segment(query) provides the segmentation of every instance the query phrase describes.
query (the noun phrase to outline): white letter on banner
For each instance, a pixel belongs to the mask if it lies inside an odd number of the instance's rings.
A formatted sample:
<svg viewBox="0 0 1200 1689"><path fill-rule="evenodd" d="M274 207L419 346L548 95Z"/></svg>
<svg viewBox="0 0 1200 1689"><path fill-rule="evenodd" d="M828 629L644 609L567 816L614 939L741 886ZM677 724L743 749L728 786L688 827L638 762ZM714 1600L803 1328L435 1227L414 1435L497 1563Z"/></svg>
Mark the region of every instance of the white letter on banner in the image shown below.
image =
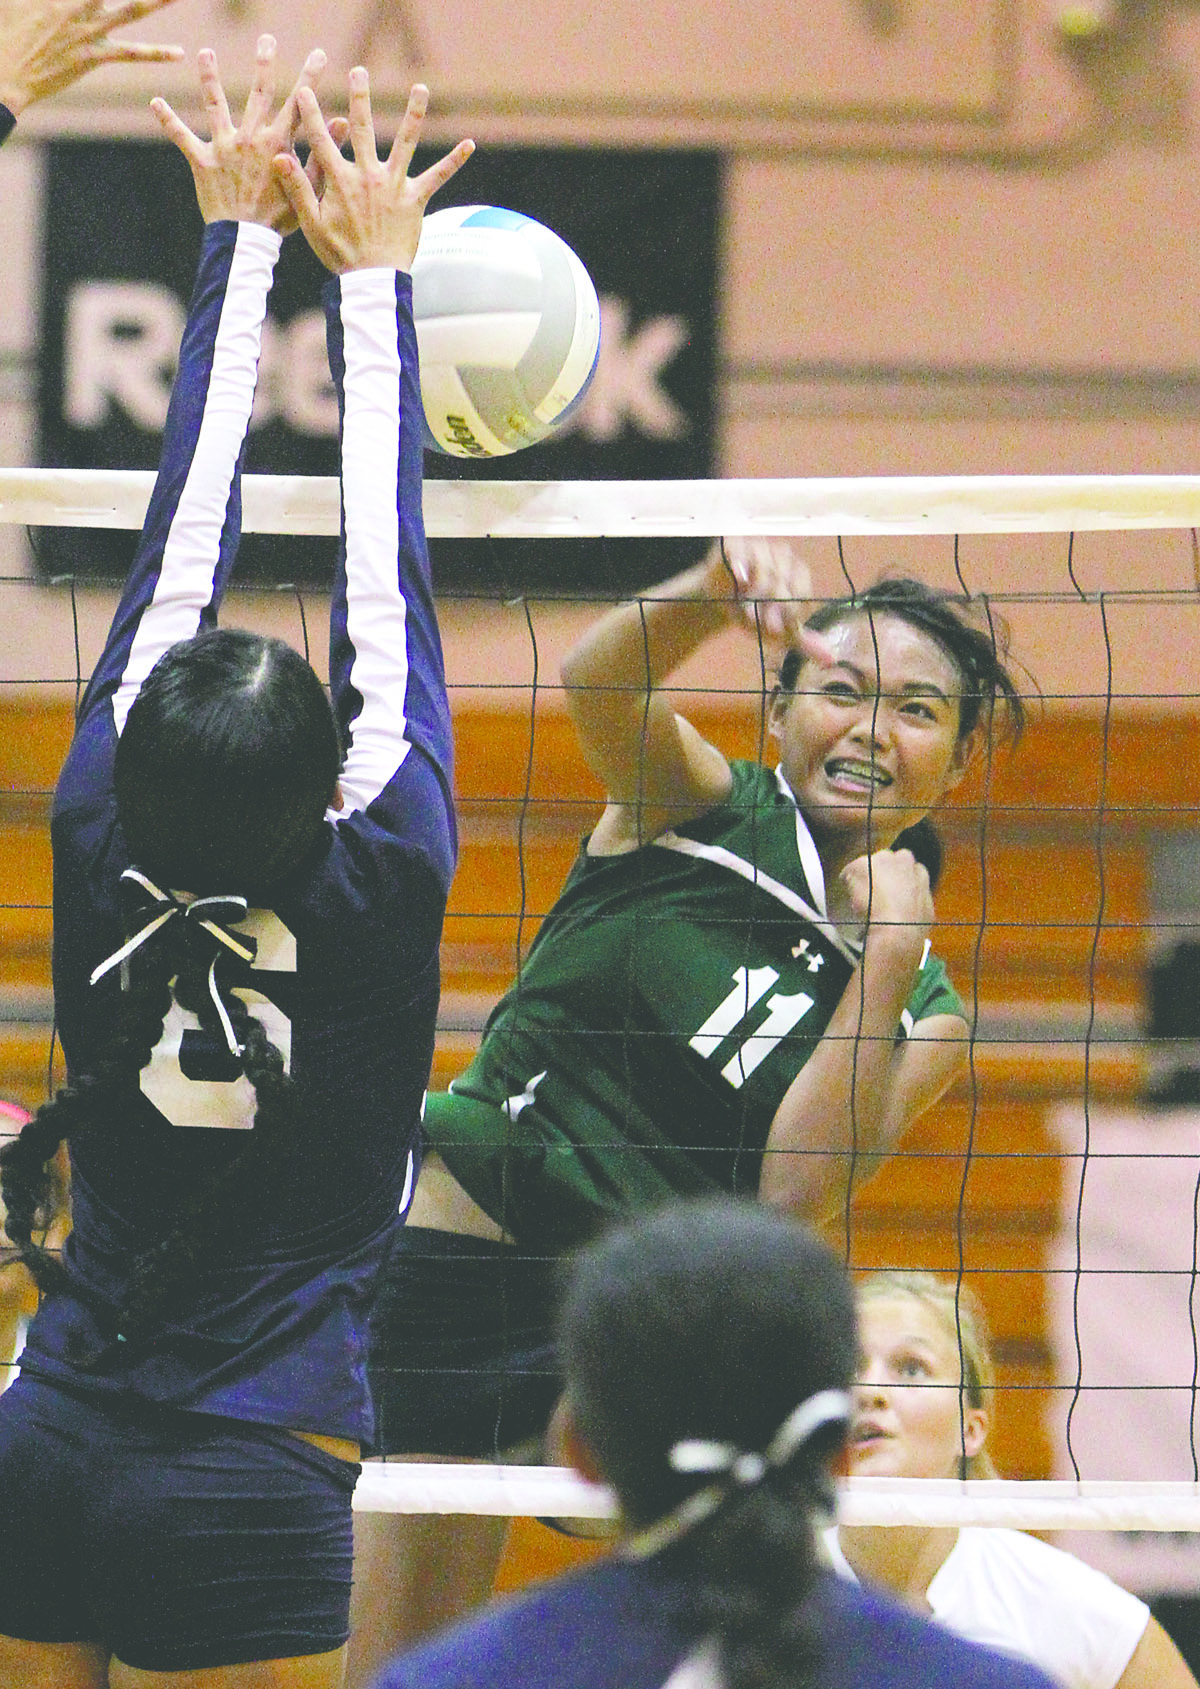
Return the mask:
<svg viewBox="0 0 1200 1689"><path fill-rule="evenodd" d="M599 359L593 382L572 424L587 438L601 443L615 439L628 423L652 439L677 439L689 432L689 420L660 382L661 373L689 339L686 321L680 316L655 316L629 335L629 306L619 298L606 296L601 299L601 335Z"/></svg>
<svg viewBox="0 0 1200 1689"><path fill-rule="evenodd" d="M143 429L159 433L164 426L185 318L181 302L162 284L133 282L86 282L72 288L65 311L64 404L66 419L74 427L98 428L106 421L112 401Z"/></svg>

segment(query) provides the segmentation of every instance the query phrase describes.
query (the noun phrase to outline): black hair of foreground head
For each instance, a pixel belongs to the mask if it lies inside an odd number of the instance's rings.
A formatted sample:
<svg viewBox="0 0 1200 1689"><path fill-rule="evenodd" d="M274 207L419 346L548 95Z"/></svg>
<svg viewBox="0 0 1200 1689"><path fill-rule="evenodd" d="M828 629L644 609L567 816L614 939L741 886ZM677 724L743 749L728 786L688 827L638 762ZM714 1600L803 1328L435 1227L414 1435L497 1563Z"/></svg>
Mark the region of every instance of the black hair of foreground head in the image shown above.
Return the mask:
<svg viewBox="0 0 1200 1689"><path fill-rule="evenodd" d="M710 1439L761 1453L800 1402L822 1390L851 1388L857 1351L854 1299L848 1275L833 1253L805 1227L754 1203L730 1198L677 1203L612 1231L578 1257L566 1289L560 1319L560 1348L575 1424L619 1497L626 1522L638 1528L661 1518L712 1477L672 1471L668 1458L671 1446L684 1439ZM822 1645L806 1601L822 1565L814 1533L833 1504L829 1457L842 1443L842 1426L823 1426L790 1460L752 1488L733 1490L718 1512L666 1549L691 1588L697 1625L719 1639L727 1689L798 1689L808 1680Z"/></svg>
<svg viewBox="0 0 1200 1689"><path fill-rule="evenodd" d="M930 588L908 577L882 578L861 593L824 603L807 621L807 628L823 633L854 614L889 614L905 621L935 641L956 665L962 681L958 738L965 738L982 718L989 728L998 717L1003 725L1003 737L1015 745L1025 728L1026 712L1022 696L1008 668L1008 626L993 613L986 624L978 625L969 619L963 598ZM793 691L802 665L801 655L793 649L786 654L778 674L782 691Z"/></svg>

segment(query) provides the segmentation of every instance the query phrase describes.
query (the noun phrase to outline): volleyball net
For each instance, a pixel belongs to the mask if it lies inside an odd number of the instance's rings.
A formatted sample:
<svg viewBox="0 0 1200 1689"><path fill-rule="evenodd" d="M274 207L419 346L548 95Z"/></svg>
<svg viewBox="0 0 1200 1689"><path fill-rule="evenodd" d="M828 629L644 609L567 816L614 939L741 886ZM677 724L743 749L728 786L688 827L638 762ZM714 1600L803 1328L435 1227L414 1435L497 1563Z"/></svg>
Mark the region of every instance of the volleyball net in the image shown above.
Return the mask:
<svg viewBox="0 0 1200 1689"><path fill-rule="evenodd" d="M1200 1010L1188 984L1200 944L1200 549L1200 476L1006 476L650 483L428 481L425 524L434 541L480 547L571 539L623 544L734 534L796 536L812 564L814 598L836 597L898 571L961 595L989 622L1011 624L1014 653L1037 680L1026 746L1013 757L989 758L936 817L946 854L935 938L971 1019L969 1071L869 1181L860 1179L834 1237L853 1271L921 1267L976 1290L994 1328L999 1378L995 1454L1010 1481L849 1480L841 1495L846 1521L1180 1532L1200 1531L1197 1262L1200 1257ZM562 714L556 658L613 594L582 578L567 592L520 591L520 569L506 565L495 585L458 589L443 603L449 684L455 711L463 858L447 918L435 1087L466 1067L492 1004L510 983L599 806ZM388 1461L365 1466L355 1505L368 1510L606 1518L612 1498L560 1468L505 1464L481 1466ZM149 473L0 470L0 526L53 527L138 529L154 479ZM773 655L734 635L669 684L680 708L729 754L758 755L763 745L763 686ZM0 678L0 697L71 696L88 677L89 639L78 640L80 588L43 590L17 570L0 580L0 627L6 598L59 627L58 655L34 673L24 658ZM9 942L22 952L0 1030L40 1049L50 1041L29 1005L46 1000L49 879L17 873L3 910ZM242 484L246 533L336 535L340 508L335 480L247 476ZM21 784L19 760L6 815L26 844L47 829L48 788ZM298 643L319 615L319 589L303 587L260 616Z"/></svg>

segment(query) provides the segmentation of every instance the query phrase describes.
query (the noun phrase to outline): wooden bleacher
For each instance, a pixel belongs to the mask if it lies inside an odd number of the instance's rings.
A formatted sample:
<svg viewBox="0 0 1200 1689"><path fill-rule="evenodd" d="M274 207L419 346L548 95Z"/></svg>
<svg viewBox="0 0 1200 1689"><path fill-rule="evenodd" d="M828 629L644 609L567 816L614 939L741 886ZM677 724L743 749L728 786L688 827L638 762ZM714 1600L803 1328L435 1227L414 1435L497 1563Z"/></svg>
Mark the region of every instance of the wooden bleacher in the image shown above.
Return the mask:
<svg viewBox="0 0 1200 1689"><path fill-rule="evenodd" d="M1056 1224L1061 1169L1044 1121L1050 1104L1083 1094L1085 1062L1092 1101L1129 1099L1143 1079L1136 1034L1147 947L1147 848L1158 829L1196 824L1181 795L1200 791L1200 735L1188 717L1111 719L1059 715L1034 724L1019 752L965 782L940 820L947 851L936 944L981 1025L971 1075L920 1123L901 1152L855 1198L847 1245L852 1266L915 1265L953 1273L961 1262L988 1309L1000 1352L1003 1398L995 1442L999 1467L1013 1476L1046 1476L1050 1460L1041 1420L1050 1370L1042 1302L1045 1253ZM599 794L560 711L540 710L531 748L528 714L458 707L456 725L462 853L446 926L443 961L445 1000L433 1083L441 1087L468 1062L485 1009L509 982L598 810ZM47 1091L50 920L49 793L70 734L70 704L21 696L0 704L0 1002L0 1094L34 1107ZM699 725L731 754L753 754L758 719L726 711L694 712ZM1096 1039L1084 1046L1094 1003Z"/></svg>

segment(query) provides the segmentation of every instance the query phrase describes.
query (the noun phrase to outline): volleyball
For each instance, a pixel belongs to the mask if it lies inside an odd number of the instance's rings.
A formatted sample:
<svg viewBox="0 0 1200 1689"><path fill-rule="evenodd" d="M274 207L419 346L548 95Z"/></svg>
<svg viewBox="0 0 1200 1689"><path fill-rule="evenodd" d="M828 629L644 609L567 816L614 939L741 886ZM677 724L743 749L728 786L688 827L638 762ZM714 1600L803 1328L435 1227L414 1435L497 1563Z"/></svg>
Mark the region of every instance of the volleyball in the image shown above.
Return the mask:
<svg viewBox="0 0 1200 1689"><path fill-rule="evenodd" d="M475 459L502 456L544 440L565 423L580 404L597 365L601 316L596 290L581 260L558 235L532 218L503 208L465 205L427 215L412 272L414 315L421 367L421 386L428 447L450 455Z"/></svg>

